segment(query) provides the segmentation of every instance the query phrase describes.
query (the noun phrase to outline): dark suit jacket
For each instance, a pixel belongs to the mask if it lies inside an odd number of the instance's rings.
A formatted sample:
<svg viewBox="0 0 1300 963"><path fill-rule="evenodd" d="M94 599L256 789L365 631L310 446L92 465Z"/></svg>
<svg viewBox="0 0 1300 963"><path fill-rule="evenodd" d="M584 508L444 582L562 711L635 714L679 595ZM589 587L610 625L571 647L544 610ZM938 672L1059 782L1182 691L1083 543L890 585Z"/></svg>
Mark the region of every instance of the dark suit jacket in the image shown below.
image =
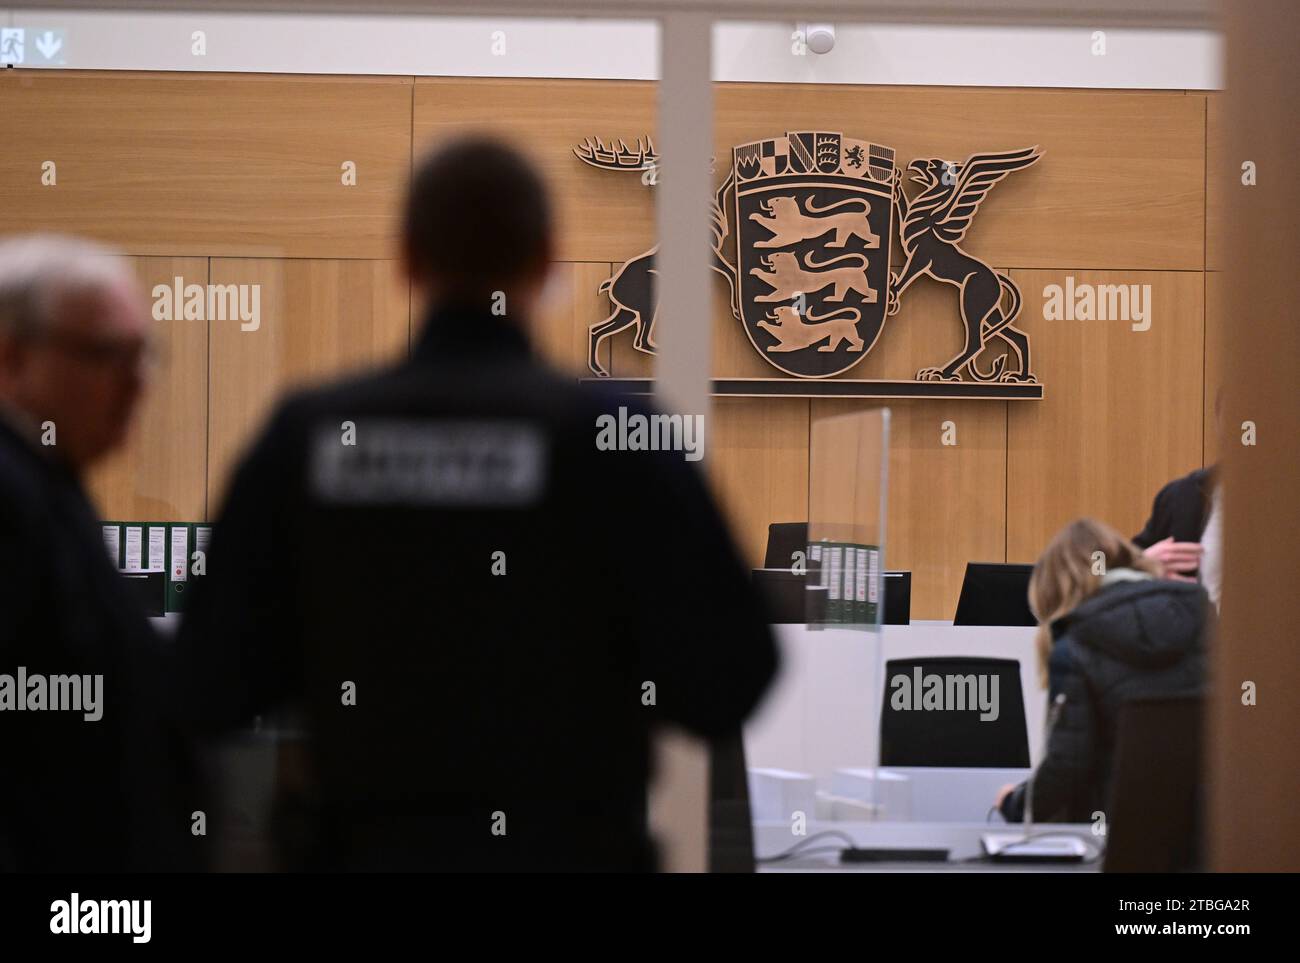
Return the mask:
<svg viewBox="0 0 1300 963"><path fill-rule="evenodd" d="M486 312L448 309L431 316L410 360L377 373L292 397L282 405L239 469L214 531L206 579L196 587L179 643L189 673L184 702L206 726L231 727L274 705L299 703L309 731L310 793L296 808L309 866L336 869L647 869L655 864L644 816L651 730L671 723L708 738L734 734L775 673L776 653L766 618L697 469L678 451L608 451L596 447L598 417L646 410L634 400L584 388L535 362L520 331ZM494 460L503 478L527 479L522 450L501 440L500 430L520 432L541 446L540 484L518 504L496 491L458 505L449 449L480 473ZM355 448L340 448L347 422L355 426ZM403 459L432 459L407 473ZM355 685L355 705L343 704L347 684Z"/></svg>
<svg viewBox="0 0 1300 963"><path fill-rule="evenodd" d="M1172 535L1176 541L1199 542L1208 518L1209 505L1215 479L1215 467L1198 469L1165 485L1156 496L1150 517L1142 530L1132 539L1140 548L1145 548Z"/></svg>
<svg viewBox="0 0 1300 963"><path fill-rule="evenodd" d="M195 867L190 816L198 801L185 791L195 785L186 748L161 718L162 651L145 617L132 602L106 552L101 528L77 478L53 456L21 437L8 423L0 420L0 673L16 678L20 666L32 675L103 675L100 720L87 722L80 711L0 711L0 758L4 759L0 807L0 870L77 872L183 869Z"/></svg>

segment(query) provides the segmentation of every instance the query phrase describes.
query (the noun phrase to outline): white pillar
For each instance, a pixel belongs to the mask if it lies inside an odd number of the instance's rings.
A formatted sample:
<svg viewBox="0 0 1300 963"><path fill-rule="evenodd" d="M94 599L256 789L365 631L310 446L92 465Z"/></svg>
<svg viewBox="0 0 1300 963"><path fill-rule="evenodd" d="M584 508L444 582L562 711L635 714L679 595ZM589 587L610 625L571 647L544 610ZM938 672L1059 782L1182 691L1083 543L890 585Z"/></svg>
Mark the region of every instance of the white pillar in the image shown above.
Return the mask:
<svg viewBox="0 0 1300 963"><path fill-rule="evenodd" d="M712 179L709 164L713 144L712 49L712 16L693 12L671 12L661 20L659 102L657 140L663 165L657 183L657 276L658 310L654 331L657 353L655 362L656 404L663 410L706 417L705 445L713 433L708 429L711 361L710 206ZM650 825L661 847L661 866L666 871L699 872L707 870L709 766L706 746L681 734L665 734L656 741L658 771L650 800Z"/></svg>

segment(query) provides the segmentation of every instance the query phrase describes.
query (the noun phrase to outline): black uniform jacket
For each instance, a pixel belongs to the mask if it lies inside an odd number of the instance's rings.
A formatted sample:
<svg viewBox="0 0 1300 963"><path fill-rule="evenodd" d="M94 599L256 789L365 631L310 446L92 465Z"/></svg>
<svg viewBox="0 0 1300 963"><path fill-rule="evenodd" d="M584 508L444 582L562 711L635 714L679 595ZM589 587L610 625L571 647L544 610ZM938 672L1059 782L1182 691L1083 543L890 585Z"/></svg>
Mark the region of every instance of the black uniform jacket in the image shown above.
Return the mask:
<svg viewBox="0 0 1300 963"><path fill-rule="evenodd" d="M651 729L669 723L705 737L734 734L776 672L776 650L761 607L698 470L679 450L610 450L618 431L601 432L602 415L629 426L643 404L563 378L535 360L516 326L485 311L444 308L430 315L410 359L383 371L298 395L283 403L238 469L215 529L208 564L182 631L185 706L201 724L229 728L274 705L295 704L302 713L309 742L296 832L307 865L337 869L646 869L655 863L644 819Z"/></svg>

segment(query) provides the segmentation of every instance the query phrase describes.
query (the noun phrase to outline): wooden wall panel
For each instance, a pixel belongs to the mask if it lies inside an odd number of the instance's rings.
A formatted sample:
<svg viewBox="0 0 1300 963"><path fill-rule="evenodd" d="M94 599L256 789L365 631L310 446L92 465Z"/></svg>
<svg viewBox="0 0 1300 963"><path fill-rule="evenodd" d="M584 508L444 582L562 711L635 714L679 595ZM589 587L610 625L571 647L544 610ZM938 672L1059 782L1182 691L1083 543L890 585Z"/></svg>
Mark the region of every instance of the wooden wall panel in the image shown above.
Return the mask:
<svg viewBox="0 0 1300 963"><path fill-rule="evenodd" d="M1205 344L1204 371L1205 382L1204 429L1204 463L1208 465L1218 461L1220 441L1214 410L1215 397L1223 384L1222 362L1224 329L1230 321L1225 303L1226 289L1222 281L1226 252L1224 248L1226 234L1225 207L1227 199L1240 190L1256 190L1242 186L1240 164L1245 158L1229 157L1227 153L1223 94L1211 93L1207 97L1206 129L1207 173L1205 200L1206 204Z"/></svg>
<svg viewBox="0 0 1300 963"><path fill-rule="evenodd" d="M157 364L152 373L135 424L124 448L96 467L88 481L90 492L104 518L145 521L202 521L206 518L207 426L207 366L208 330L206 322L176 318L154 322L159 353ZM208 262L206 258L128 258L147 296L159 283L171 287L178 276L188 283L207 284Z"/></svg>
<svg viewBox="0 0 1300 963"><path fill-rule="evenodd" d="M1006 515L1006 431L1007 403L935 401L892 403L885 564L891 570L912 570L912 619L952 619L967 561L1005 561ZM812 419L865 410L880 403L840 400L813 400ZM943 445L945 422L953 423L956 445Z"/></svg>
<svg viewBox="0 0 1300 963"><path fill-rule="evenodd" d="M808 440L808 401L799 399L716 399L711 416L706 420L706 461L714 490L731 525L732 534L744 558L754 567L763 566L769 522L804 521L807 517Z"/></svg>
<svg viewBox="0 0 1300 963"><path fill-rule="evenodd" d="M1064 284L1067 272L1080 284L1150 284L1153 310L1150 330L1133 332L1129 321L1036 321L1037 366L1048 375L1046 397L1039 402L1010 405L1009 416L1007 497L1008 509L1008 562L1033 562L1049 538L1067 521L1086 514L1107 522L1128 536L1140 530L1160 486L1202 464L1203 290L1202 273L1084 272L1018 271L1013 276L1025 293L1027 311L1041 313L1045 285Z"/></svg>
<svg viewBox="0 0 1300 963"><path fill-rule="evenodd" d="M596 289L610 274L609 263L561 262L553 265L552 276L530 333L534 346L541 356L563 371L582 377L593 376L587 365L588 342L587 331L593 318L598 319L607 308L607 300ZM602 344L602 358L608 362L609 341Z"/></svg>
<svg viewBox="0 0 1300 963"><path fill-rule="evenodd" d="M900 166L922 156L960 160L975 152L1041 145L1047 156L1034 167L1012 175L993 189L963 247L974 255L1018 267L1202 268L1203 260L1204 99L1175 92L1151 92L750 84L721 84L716 95L718 154L729 157L731 146L790 130L839 130L895 148Z"/></svg>
<svg viewBox="0 0 1300 963"><path fill-rule="evenodd" d="M95 475L95 489L111 515L198 517L220 490L231 461L283 386L398 352L419 315L389 260L411 153L454 131L485 128L516 142L537 160L556 192L561 234L555 285L533 333L541 353L565 369L585 373L587 328L611 310L596 288L619 264L653 244L654 195L637 174L597 171L570 152L586 136L630 140L654 131L656 85L640 82L53 72L0 71L0 111L10 136L0 157L0 203L6 230L51 229L87 234L159 260L140 262L141 275L172 272L168 256L213 256L212 282L264 283L261 333L215 323L206 355L194 327L174 331L184 368L167 371L130 451ZM896 147L900 161L1039 143L1046 158L994 188L965 244L1014 276L1026 300L1019 324L1030 333L1046 400L1016 404L896 402L888 564L913 569L916 616L950 618L966 560L1032 560L1057 526L1076 514L1095 513L1132 532L1161 483L1215 457L1212 408L1224 314L1209 307L1222 284L1203 269L1220 263L1218 211L1237 181L1226 176L1216 196L1213 171L1223 151L1217 97L1204 93L725 84L716 88L716 154L725 169L732 145L798 128L840 130ZM806 518L808 418L871 403L744 399L718 402L710 427L711 474L750 562L761 563L768 522ZM954 290L923 278L912 287L870 355L844 378L905 378L952 355L961 340ZM1158 313L1152 331L1133 334L1124 322L1046 322L1041 318L1042 285L1061 280L1068 264L1078 280L1154 283ZM728 310L725 282L717 278L700 322L712 324L715 375L730 377L777 377ZM632 349L630 330L604 343L615 376L649 376L654 359ZM195 483L190 448L208 436L206 487ZM957 449L940 446L934 424L957 422ZM358 162L358 187L339 184L342 160ZM58 186L40 187L40 163L58 162Z"/></svg>
<svg viewBox="0 0 1300 963"><path fill-rule="evenodd" d="M1223 248L1226 230L1224 206L1228 197L1241 187L1241 162L1249 158L1230 156L1226 148L1225 124L1223 114L1223 96L1218 93L1211 93L1206 96L1206 186L1205 195L1206 217L1206 270L1219 271L1224 269L1225 253Z"/></svg>
<svg viewBox="0 0 1300 963"><path fill-rule="evenodd" d="M134 254L393 258L396 212L409 172L411 78L337 77L59 71L0 71L0 113L5 125L5 149L0 154L0 204L7 230L63 230L106 240ZM41 164L47 160L57 164L57 186L41 186ZM341 165L347 160L357 164L357 186L343 186Z"/></svg>
<svg viewBox="0 0 1300 963"><path fill-rule="evenodd" d="M894 147L902 164L920 156L964 160L969 153L1040 144L1048 156L1034 168L1014 175L995 188L966 244L971 253L1013 266L1049 268L1203 269L1204 263L1205 96L1174 92L1155 92L958 88L912 88L823 85L719 84L715 90L717 178L721 182L734 145L793 130L840 130ZM417 148L440 135L467 128L489 129L532 148L557 191L565 224L562 259L621 261L647 248L653 241L653 197L634 174L599 171L581 163L569 151L586 136L633 139L654 128L654 84L626 82L431 79L416 81L415 138ZM664 177L672 161L664 158Z"/></svg>
<svg viewBox="0 0 1300 963"><path fill-rule="evenodd" d="M232 465L265 421L275 400L288 388L365 368L406 354L409 333L407 287L400 279L395 261L235 259L213 259L211 273L213 284L257 284L261 286L261 322L257 330L242 331L238 322L211 322L208 504L216 512Z"/></svg>
<svg viewBox="0 0 1300 963"><path fill-rule="evenodd" d="M1239 438L1240 425L1230 427L1225 417L1215 417L1216 395L1226 395L1224 364L1225 338L1231 323L1225 299L1227 292L1222 272L1205 272L1205 313L1203 419L1203 464L1207 466L1215 463L1219 460L1225 440Z"/></svg>
<svg viewBox="0 0 1300 963"><path fill-rule="evenodd" d="M654 131L655 84L642 82L560 80L416 78L414 96L414 142L417 155L442 139L468 131L486 132L507 140L530 155L554 190L560 230L558 260L620 263L652 246L655 232L651 192L635 173L603 171L584 165L571 151L587 137L601 137L606 143L621 138L631 142Z"/></svg>

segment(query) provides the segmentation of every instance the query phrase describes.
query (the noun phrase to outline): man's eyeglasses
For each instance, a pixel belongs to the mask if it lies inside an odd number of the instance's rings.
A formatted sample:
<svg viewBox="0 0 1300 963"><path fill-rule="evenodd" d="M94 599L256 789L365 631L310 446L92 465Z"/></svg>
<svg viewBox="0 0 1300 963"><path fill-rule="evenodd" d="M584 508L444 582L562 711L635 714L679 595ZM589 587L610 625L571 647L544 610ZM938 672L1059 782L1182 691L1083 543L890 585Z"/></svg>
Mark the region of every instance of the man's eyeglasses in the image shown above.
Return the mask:
<svg viewBox="0 0 1300 963"><path fill-rule="evenodd" d="M62 332L46 335L42 341L64 354L86 363L104 367L117 367L150 370L157 368L163 361L160 345L149 339L120 339L96 338Z"/></svg>

